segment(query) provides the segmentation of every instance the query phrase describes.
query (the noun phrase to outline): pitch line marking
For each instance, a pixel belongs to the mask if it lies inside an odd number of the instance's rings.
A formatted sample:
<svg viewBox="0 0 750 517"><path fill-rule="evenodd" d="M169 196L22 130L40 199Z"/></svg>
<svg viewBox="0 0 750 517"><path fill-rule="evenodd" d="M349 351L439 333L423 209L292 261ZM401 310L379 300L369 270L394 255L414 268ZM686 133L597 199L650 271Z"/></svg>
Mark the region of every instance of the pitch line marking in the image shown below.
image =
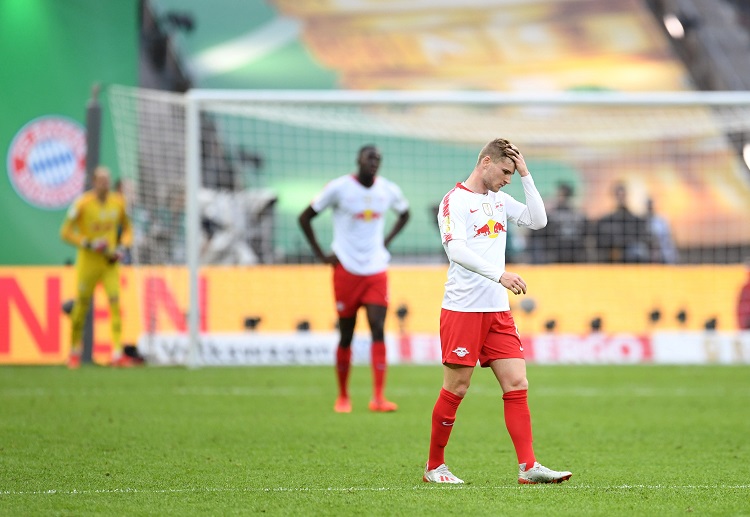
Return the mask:
<svg viewBox="0 0 750 517"><path fill-rule="evenodd" d="M301 492L392 492L423 490L429 490L438 488L434 485L417 485L409 487L332 487L322 488L266 487L254 488L250 487L224 488L186 488L152 489L120 488L115 489L71 490L16 491L0 490L0 496L51 495L82 495L115 494L199 493L224 492L247 492L268 493ZM601 486L568 484L560 486L561 489L594 490L745 490L750 489L750 485L619 485ZM527 490L530 488L519 486L512 486L476 487L463 485L446 487L453 490Z"/></svg>

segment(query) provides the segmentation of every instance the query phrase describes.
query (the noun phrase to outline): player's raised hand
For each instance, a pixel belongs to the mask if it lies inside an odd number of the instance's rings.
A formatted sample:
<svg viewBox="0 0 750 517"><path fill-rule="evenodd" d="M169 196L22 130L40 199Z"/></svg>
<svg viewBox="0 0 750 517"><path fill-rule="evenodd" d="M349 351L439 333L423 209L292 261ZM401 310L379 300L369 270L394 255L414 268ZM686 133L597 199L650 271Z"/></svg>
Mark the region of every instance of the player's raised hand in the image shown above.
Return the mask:
<svg viewBox="0 0 750 517"><path fill-rule="evenodd" d="M514 162L517 170L520 176L525 176L529 174L529 172L523 156L519 149L512 143L508 148L507 153Z"/></svg>
<svg viewBox="0 0 750 517"><path fill-rule="evenodd" d="M507 271L502 274L500 278L500 282L504 287L512 292L517 295L526 293L527 287L525 281L517 274Z"/></svg>

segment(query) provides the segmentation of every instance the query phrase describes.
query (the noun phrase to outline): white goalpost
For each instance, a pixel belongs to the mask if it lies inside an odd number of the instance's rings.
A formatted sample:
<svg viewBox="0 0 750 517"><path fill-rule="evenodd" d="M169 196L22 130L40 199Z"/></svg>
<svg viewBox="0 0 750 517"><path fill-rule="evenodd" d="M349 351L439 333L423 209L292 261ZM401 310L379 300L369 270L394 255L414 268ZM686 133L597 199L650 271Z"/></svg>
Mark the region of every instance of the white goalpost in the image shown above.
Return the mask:
<svg viewBox="0 0 750 517"><path fill-rule="evenodd" d="M750 174L742 152L750 159L750 94L746 92L683 92L627 93L604 92L526 93L415 91L312 91L192 90L183 95L114 85L108 93L120 171L135 221L134 267L165 281L186 318L182 327L144 309L143 335L158 341L164 333L180 333L189 353L178 360L195 366L206 363L205 340L219 347L241 333L291 335L305 322L315 331L333 332L334 315L325 268L316 266L295 219L327 181L354 170L355 153L363 144L376 143L383 152L382 175L400 184L411 204L414 217L392 248L394 267L417 268L421 273L408 272L408 290L395 302L410 306L411 328L424 333L430 316L416 310L432 294L445 262L433 213L443 194L468 174L482 145L493 138L506 137L521 148L548 207L556 205L559 186L571 187L574 206L587 222L579 259L566 259L549 246L560 246L559 239L542 241L517 229L510 229L510 262L540 269L573 261L579 268L628 263L636 268L655 264L740 264L750 249ZM613 208L612 185L625 184L631 211L645 218L649 201L666 220L679 257L674 261L661 260L652 253L632 261L603 254L595 223ZM322 245L330 243L330 223L323 215L315 223ZM512 184L509 193L522 199L522 191ZM202 303L201 296L211 296L211 304Z"/></svg>

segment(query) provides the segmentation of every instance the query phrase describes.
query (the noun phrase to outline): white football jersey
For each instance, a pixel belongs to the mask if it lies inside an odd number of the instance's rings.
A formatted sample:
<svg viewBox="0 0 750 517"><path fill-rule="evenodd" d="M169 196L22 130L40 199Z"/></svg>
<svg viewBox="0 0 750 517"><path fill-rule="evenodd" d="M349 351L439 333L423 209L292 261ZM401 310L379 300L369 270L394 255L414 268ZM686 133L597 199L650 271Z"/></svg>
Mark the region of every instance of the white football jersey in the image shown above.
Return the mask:
<svg viewBox="0 0 750 517"><path fill-rule="evenodd" d="M361 184L355 175L349 174L330 181L310 205L318 213L330 206L333 211L333 240L331 248L345 269L355 275L369 275L385 271L391 257L384 245L384 230L386 214L389 208L400 214L408 211L409 203L396 184L382 177L376 177L373 185L368 188Z"/></svg>
<svg viewBox="0 0 750 517"><path fill-rule="evenodd" d="M527 205L501 191L484 194L474 193L460 182L442 199L437 216L444 248L448 255L448 243L452 240L465 240L468 248L482 259L496 266L501 272L505 270L505 259L508 223L513 222L519 226L533 226L532 219L547 221L542 199L529 175L521 178L525 193ZM490 279L464 267L454 261L450 261L442 308L460 312L487 312L506 311L510 309L507 289L499 283L499 278Z"/></svg>

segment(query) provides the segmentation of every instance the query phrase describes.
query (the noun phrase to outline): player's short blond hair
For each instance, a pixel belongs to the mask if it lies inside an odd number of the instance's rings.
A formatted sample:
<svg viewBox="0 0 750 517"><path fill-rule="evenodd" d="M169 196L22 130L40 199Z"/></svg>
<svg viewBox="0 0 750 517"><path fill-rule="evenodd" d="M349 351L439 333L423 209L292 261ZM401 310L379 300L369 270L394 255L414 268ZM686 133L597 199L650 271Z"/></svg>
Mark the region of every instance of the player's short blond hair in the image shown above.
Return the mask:
<svg viewBox="0 0 750 517"><path fill-rule="evenodd" d="M507 140L500 137L489 142L483 147L478 156L477 165L480 163L485 156L489 156L492 162L495 163L499 162L501 159L509 157L506 150L513 144Z"/></svg>
<svg viewBox="0 0 750 517"><path fill-rule="evenodd" d="M97 165L94 170L93 173L93 177L96 177L105 175L109 178L111 179L111 172L109 168L107 166L103 165Z"/></svg>

